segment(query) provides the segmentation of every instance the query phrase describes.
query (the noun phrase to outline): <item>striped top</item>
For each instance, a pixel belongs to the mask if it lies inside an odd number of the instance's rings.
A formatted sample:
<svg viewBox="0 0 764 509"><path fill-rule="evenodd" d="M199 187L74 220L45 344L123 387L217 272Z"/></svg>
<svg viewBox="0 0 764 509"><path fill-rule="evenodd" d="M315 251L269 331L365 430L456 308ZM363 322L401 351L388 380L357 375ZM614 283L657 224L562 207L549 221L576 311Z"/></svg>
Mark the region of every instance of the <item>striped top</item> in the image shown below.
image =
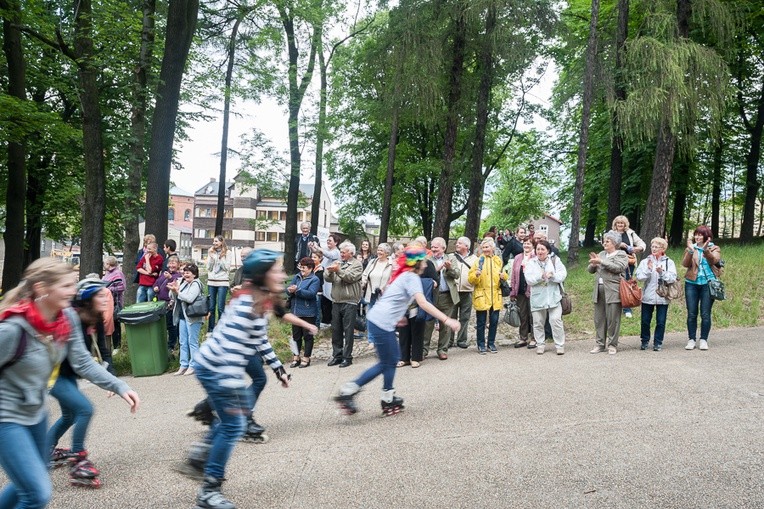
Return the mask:
<svg viewBox="0 0 764 509"><path fill-rule="evenodd" d="M268 317L256 315L253 309L252 295L242 294L230 302L215 328L212 337L202 343L194 359L196 363L221 376L220 385L229 388L238 388L247 387L250 383L246 376L246 366L253 356L259 354L275 372L282 366L267 338Z"/></svg>

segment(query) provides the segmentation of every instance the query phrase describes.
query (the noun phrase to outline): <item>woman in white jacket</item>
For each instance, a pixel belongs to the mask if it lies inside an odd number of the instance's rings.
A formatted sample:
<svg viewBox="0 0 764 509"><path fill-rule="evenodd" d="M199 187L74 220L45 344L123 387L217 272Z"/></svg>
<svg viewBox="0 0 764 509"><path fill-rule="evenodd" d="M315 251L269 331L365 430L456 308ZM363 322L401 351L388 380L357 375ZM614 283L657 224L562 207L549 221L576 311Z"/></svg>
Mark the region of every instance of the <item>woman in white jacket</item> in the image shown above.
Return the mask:
<svg viewBox="0 0 764 509"><path fill-rule="evenodd" d="M653 351L661 351L663 341L669 300L657 294L657 289L660 281L670 284L677 280L677 273L675 263L664 254L669 244L665 239L657 237L651 240L651 254L640 262L635 274L636 279L645 283L643 291L641 310L641 350L647 350L650 340L650 328L654 309L656 313L656 326L653 339Z"/></svg>
<svg viewBox="0 0 764 509"><path fill-rule="evenodd" d="M565 335L562 320L562 308L560 303L562 298L562 290L561 285L567 277L567 271L559 257L551 255L551 246L545 239L536 243L536 258L531 259L525 266L525 277L527 284L531 286L530 307L533 318L533 331L536 342L536 353L540 355L544 353L545 347L545 340L544 325L548 315L557 355L564 354Z"/></svg>
<svg viewBox="0 0 764 509"><path fill-rule="evenodd" d="M208 333L211 333L214 329L217 317L222 317L224 312L226 303L227 295L230 285L230 277L229 273L231 261L229 251L222 236L217 236L213 238L212 246L209 248L207 262L207 274L208 278L207 282L209 294L209 310Z"/></svg>

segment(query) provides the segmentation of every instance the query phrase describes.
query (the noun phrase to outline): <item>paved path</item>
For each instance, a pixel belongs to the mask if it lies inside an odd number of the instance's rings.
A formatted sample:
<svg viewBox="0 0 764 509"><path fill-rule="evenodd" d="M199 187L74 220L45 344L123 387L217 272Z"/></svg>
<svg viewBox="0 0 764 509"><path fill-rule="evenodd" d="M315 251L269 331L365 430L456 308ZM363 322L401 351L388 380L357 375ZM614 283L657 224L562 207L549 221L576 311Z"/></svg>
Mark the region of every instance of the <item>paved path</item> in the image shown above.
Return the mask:
<svg viewBox="0 0 764 509"><path fill-rule="evenodd" d="M361 412L352 418L339 416L329 398L342 384L373 362L367 357L348 369L329 368L323 363L295 371L292 388L280 389L271 374L256 416L267 427L272 440L265 445L239 444L229 463L224 491L241 509L262 508L593 508L764 508L764 328L713 331L710 351L685 351L682 334L669 334L663 352L638 351L638 338L624 338L617 356L587 354L592 342L570 341L562 358L549 351L541 357L529 350L505 348L495 355L478 356L474 350L454 350L448 361L428 360L419 369L401 368L395 383L408 408L399 417L379 418L380 381L370 384L360 396ZM67 486L65 471L55 471L53 508L193 508L197 484L171 471L172 464L181 460L188 445L200 437L203 427L182 415L203 393L194 378L165 376L128 379L143 398L143 408L133 417L119 399L107 400L101 391L91 386L86 389L98 408L88 441L92 458L103 473L104 487L96 492Z"/></svg>

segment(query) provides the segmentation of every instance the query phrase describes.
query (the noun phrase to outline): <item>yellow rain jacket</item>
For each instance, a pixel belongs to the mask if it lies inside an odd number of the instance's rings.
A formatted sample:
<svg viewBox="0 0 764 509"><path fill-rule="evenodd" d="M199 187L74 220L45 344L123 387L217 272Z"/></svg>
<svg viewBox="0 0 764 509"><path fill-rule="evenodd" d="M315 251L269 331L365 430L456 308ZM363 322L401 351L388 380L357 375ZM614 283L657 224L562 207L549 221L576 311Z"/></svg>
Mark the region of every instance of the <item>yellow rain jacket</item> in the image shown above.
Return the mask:
<svg viewBox="0 0 764 509"><path fill-rule="evenodd" d="M480 256L470 269L468 277L468 282L474 286L473 295L473 308L478 311L493 310L501 310L503 303L499 283L502 272L502 258L494 255L490 257ZM477 271L482 264L482 269L481 273L478 277Z"/></svg>

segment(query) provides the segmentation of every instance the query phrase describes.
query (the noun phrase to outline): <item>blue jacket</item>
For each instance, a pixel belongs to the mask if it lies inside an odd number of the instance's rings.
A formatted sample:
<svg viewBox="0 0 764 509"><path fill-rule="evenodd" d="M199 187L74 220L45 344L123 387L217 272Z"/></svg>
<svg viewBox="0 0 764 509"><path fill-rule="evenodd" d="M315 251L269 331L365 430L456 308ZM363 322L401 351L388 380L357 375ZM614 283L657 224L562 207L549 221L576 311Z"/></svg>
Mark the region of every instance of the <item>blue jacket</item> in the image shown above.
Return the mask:
<svg viewBox="0 0 764 509"><path fill-rule="evenodd" d="M318 277L313 274L309 274L307 278L303 278L301 274L296 274L290 284L298 286L295 293L291 295L291 304L290 309L293 314L299 317L313 317L317 316L317 295L320 289L320 282Z"/></svg>

